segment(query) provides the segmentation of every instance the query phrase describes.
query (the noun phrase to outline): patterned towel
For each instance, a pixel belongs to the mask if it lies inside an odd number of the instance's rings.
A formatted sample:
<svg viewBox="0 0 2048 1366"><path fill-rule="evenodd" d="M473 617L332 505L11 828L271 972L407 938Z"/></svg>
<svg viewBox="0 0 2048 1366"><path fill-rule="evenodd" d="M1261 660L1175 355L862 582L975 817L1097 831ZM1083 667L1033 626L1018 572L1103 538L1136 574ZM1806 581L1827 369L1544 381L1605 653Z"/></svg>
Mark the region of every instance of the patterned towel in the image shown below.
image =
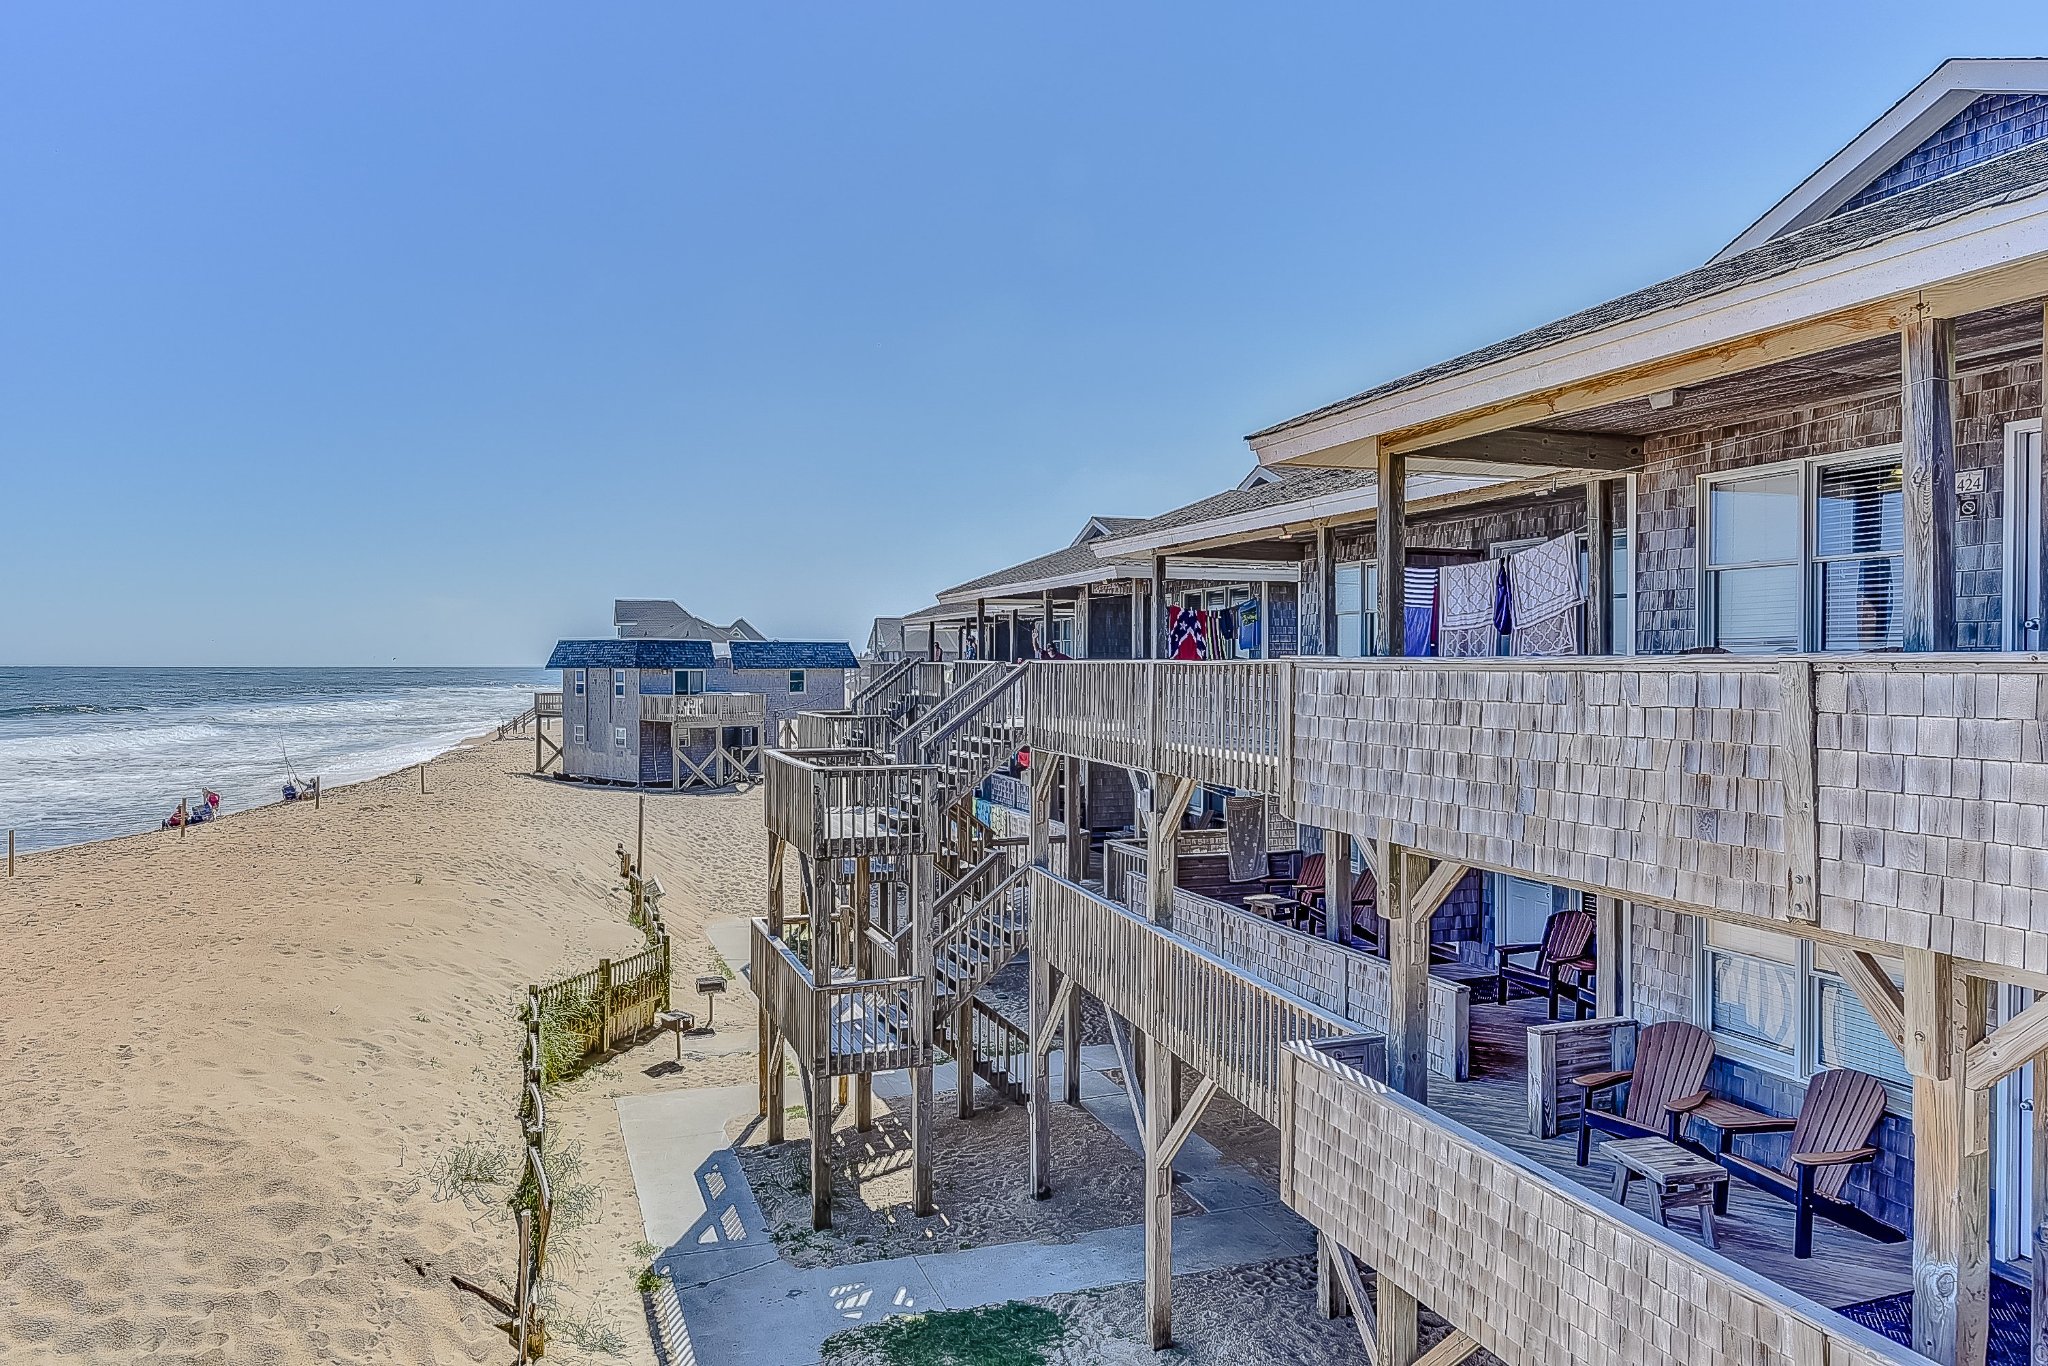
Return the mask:
<svg viewBox="0 0 2048 1366"><path fill-rule="evenodd" d="M1578 536L1567 534L1509 557L1508 568L1513 590L1513 616L1512 653L1517 656L1559 656L1580 654L1577 609L1584 598L1579 569Z"/></svg>
<svg viewBox="0 0 2048 1366"><path fill-rule="evenodd" d="M1254 796L1230 796L1224 798L1224 820L1227 836L1229 874L1231 882L1247 884L1267 874L1266 798Z"/></svg>
<svg viewBox="0 0 2048 1366"><path fill-rule="evenodd" d="M1444 567L1439 580L1443 607L1439 630L1440 654L1447 658L1490 658L1496 653L1495 602L1501 567L1498 561L1488 560Z"/></svg>

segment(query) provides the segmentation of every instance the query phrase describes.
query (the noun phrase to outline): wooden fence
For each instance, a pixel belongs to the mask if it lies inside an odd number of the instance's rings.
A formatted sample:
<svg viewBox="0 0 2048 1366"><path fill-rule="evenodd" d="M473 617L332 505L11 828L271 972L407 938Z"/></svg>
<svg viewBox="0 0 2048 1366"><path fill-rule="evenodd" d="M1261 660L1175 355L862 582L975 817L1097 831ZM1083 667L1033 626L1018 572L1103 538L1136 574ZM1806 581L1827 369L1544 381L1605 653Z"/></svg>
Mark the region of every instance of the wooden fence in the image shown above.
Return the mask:
<svg viewBox="0 0 2048 1366"><path fill-rule="evenodd" d="M1356 1038L1361 1034L1353 1023L1234 968L1200 947L1073 883L1034 868L1030 883L1033 950L1141 1032L1158 1038L1181 1060L1217 1082L1222 1090L1271 1123L1279 1124L1288 1103L1281 1073L1283 1047L1290 1042Z"/></svg>
<svg viewBox="0 0 2048 1366"><path fill-rule="evenodd" d="M1033 749L1271 795L1289 802L1292 797L1293 660L1227 662L1133 661L1038 661L1028 673L1025 736Z"/></svg>

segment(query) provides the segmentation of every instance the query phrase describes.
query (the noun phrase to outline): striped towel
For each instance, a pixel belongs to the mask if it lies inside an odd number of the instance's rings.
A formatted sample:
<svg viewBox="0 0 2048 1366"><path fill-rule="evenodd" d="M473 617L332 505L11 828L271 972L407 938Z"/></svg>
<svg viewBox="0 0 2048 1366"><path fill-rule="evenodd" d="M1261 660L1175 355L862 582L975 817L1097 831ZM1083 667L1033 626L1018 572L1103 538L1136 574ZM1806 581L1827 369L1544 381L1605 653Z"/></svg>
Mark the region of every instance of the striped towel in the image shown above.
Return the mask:
<svg viewBox="0 0 2048 1366"><path fill-rule="evenodd" d="M1435 568L1405 567L1404 572L1404 656L1420 657L1435 654L1437 613L1436 604L1439 571Z"/></svg>

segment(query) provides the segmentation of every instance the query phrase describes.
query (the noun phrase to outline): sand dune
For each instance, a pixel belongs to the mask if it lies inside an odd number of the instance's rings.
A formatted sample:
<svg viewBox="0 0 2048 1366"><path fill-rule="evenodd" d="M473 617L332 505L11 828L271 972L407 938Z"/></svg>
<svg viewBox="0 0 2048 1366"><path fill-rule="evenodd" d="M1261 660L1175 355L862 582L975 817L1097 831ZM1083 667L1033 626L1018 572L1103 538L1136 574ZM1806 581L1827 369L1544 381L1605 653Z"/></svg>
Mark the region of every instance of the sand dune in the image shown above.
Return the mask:
<svg viewBox="0 0 2048 1366"><path fill-rule="evenodd" d="M329 793L322 807L269 807L201 827L37 854L0 893L0 1024L9 1058L0 1143L0 1361L203 1362L499 1361L508 1355L488 1309L449 1287L451 1271L496 1282L513 1261L503 1220L433 1196L433 1165L463 1139L512 1146L519 988L641 945L613 875L612 846L633 836L634 796L546 783L522 775L531 746L508 740L458 751L432 764L424 797L412 771ZM649 801L649 866L667 873L669 923L683 935L708 912L732 914L733 870L760 862L758 797L658 797Z"/></svg>

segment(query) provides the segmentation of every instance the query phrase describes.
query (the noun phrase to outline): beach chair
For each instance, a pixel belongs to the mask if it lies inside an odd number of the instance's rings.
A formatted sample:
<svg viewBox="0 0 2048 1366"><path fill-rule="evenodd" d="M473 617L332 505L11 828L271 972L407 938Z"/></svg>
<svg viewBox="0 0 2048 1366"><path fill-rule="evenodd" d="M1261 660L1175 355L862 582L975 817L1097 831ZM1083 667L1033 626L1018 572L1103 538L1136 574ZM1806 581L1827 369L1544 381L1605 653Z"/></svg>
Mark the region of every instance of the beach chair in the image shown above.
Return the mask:
<svg viewBox="0 0 2048 1366"><path fill-rule="evenodd" d="M1720 1137L1716 1158L1730 1174L1787 1201L1795 1206L1794 1256L1803 1259L1811 1256L1813 1215L1817 1212L1844 1226L1883 1242L1903 1242L1905 1235L1840 1197L1854 1167L1877 1158L1879 1150L1871 1141L1888 1102L1882 1083L1874 1076L1848 1069L1834 1069L1817 1074L1810 1082L1796 1119L1764 1115L1716 1101L1700 1108L1696 1117L1718 1129ZM1732 1144L1738 1136L1792 1131L1787 1157L1773 1167L1733 1153ZM1717 1208L1726 1211L1725 1187L1717 1196Z"/></svg>
<svg viewBox="0 0 2048 1366"><path fill-rule="evenodd" d="M1573 1001L1575 1016L1584 1018L1584 982L1591 976L1584 965L1591 958L1595 926L1594 918L1582 910L1555 911L1548 919L1542 941L1496 946L1498 1003L1509 1003L1512 988L1517 985L1548 997L1548 1018L1557 1020L1559 999L1567 996ZM1523 966L1513 959L1534 953L1533 965Z"/></svg>
<svg viewBox="0 0 2048 1366"><path fill-rule="evenodd" d="M1588 1165L1591 1134L1596 1130L1622 1138L1661 1137L1677 1141L1682 1115L1709 1098L1702 1089L1714 1050L1712 1038L1705 1030L1687 1023L1665 1021L1640 1029L1633 1068L1589 1073L1570 1078L1585 1091L1577 1149L1577 1164ZM1627 1098L1612 1111L1595 1110L1595 1097L1627 1085Z"/></svg>

